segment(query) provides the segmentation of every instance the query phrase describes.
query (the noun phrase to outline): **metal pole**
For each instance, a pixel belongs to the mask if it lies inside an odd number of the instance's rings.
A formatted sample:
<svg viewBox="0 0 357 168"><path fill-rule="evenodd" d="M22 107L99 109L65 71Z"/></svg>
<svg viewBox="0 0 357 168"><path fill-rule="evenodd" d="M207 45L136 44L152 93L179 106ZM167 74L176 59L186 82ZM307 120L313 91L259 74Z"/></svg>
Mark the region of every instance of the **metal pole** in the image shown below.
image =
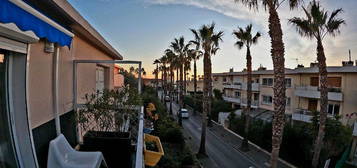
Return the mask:
<svg viewBox="0 0 357 168"><path fill-rule="evenodd" d="M53 97L55 117L55 123L57 136L59 136L61 133L60 119L59 108L59 48L60 47L56 46L56 50L54 54L54 65L53 69L54 71L53 75L54 75L53 91L54 97Z"/></svg>

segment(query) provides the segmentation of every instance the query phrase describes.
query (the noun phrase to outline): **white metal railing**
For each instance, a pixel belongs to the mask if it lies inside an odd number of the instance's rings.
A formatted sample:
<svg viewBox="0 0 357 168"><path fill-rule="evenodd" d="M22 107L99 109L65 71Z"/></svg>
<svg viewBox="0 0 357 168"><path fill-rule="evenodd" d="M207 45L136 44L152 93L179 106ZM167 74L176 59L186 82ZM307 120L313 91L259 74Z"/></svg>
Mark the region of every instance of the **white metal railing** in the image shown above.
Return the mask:
<svg viewBox="0 0 357 168"><path fill-rule="evenodd" d="M139 117L138 135L137 136L136 154L135 161L135 168L144 168L144 158L143 154L144 142L143 128L144 124L144 109L142 105L141 110Z"/></svg>
<svg viewBox="0 0 357 168"><path fill-rule="evenodd" d="M309 123L313 122L310 120L313 118L312 113L311 111L304 109L296 109L294 113L292 115L292 119L297 121L301 121Z"/></svg>
<svg viewBox="0 0 357 168"><path fill-rule="evenodd" d="M256 108L257 107L259 106L259 100L251 100L251 106ZM247 106L247 100L248 99L244 98L242 99L241 100L241 105L246 106Z"/></svg>
<svg viewBox="0 0 357 168"><path fill-rule="evenodd" d="M226 101L236 103L240 103L241 101L239 97L235 97L223 96L223 99Z"/></svg>

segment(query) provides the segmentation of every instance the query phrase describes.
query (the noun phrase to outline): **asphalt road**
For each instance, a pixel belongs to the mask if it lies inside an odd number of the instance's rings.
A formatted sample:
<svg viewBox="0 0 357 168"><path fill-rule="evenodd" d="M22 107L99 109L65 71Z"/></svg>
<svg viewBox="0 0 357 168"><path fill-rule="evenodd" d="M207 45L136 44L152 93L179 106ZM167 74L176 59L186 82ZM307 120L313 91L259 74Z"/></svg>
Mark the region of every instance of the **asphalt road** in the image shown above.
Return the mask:
<svg viewBox="0 0 357 168"><path fill-rule="evenodd" d="M206 151L209 158L211 164L204 166L210 168L255 168L262 167L257 165L250 159L245 155L231 146L231 145L224 142L220 137L216 135L207 128L206 147ZM192 116L191 113L189 119L183 119L183 127L185 132L190 136L193 141L194 145L198 148L200 142L201 130L201 121L198 116ZM178 111L179 107L176 103L173 103L173 112L175 116ZM169 103L167 103L167 104L169 108Z"/></svg>

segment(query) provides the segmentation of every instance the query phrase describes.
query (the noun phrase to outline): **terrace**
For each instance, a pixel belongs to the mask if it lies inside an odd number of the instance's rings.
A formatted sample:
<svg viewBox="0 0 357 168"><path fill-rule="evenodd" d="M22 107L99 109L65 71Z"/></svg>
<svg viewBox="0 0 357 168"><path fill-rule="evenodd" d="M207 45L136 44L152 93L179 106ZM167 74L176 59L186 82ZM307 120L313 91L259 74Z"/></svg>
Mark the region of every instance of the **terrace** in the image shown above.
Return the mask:
<svg viewBox="0 0 357 168"><path fill-rule="evenodd" d="M73 82L74 88L74 97L73 104L78 116L77 135L78 143L77 148L81 151L101 151L103 154L109 167L119 167L141 168L145 167L144 160L144 107L139 104L130 104L131 102L132 96L130 91L126 92L126 88L124 87L114 91L105 92L86 95L87 102L83 104L83 100L79 99L78 86L78 79L80 74L77 72L80 64L95 64L99 63L112 64L137 64L139 71L137 77L137 86L131 88L137 88L137 96L140 95L142 86L141 71L141 62L137 61L126 61L110 60L106 61L102 60L76 60L74 63ZM98 107L95 103L90 106L88 104L88 97L97 99L101 101L113 101L112 106L103 107L103 102L101 102L99 110L93 113L91 107ZM105 132L104 138L110 138L111 134L119 135L120 137L115 139L112 144L109 144L109 148L113 148L115 149L102 148L106 145L100 143L103 139L96 137ZM113 93L112 97L105 99ZM113 98L118 100L113 100Z"/></svg>

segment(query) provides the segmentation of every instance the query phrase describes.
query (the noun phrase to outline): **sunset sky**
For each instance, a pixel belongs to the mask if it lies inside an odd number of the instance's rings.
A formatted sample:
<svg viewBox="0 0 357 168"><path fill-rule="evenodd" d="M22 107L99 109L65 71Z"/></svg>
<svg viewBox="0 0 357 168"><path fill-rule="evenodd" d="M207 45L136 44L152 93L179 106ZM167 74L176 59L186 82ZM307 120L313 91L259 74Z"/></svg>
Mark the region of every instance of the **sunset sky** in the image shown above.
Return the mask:
<svg viewBox="0 0 357 168"><path fill-rule="evenodd" d="M234 3L234 0L68 0L123 56L125 60L139 60L143 61L143 67L147 70L148 77L152 77L151 74L154 68L153 61L163 55L164 50L168 48L170 42L176 37L183 35L187 41L194 39L188 28L198 28L204 24L216 23L216 29L224 31L224 36L218 54L212 57L212 67L213 72L224 72L233 67L235 71L239 71L243 69L245 65L245 49L239 51L234 45L235 40L231 33L238 26L243 27L252 22L254 32L260 31L263 35L258 44L252 47L253 67L255 70L261 64L270 69L272 68L272 61L270 55L270 39L268 33L268 27L267 14L261 7L259 11L251 11L247 8L239 4ZM332 66L341 65L341 60L348 60L348 49L352 50L352 59L357 60L357 18L357 13L356 9L357 5L357 0L323 0L321 3L326 10L331 11L338 8L342 8L345 11L339 16L345 20L347 24L342 27L340 35L334 38L328 37L324 40L325 49L327 60L327 65ZM290 11L286 4L279 9L284 35L286 67L291 68L296 67L297 63L307 66L312 62L316 60L316 41L300 37L292 26L288 24L287 19L296 16L303 16L301 9ZM202 58L198 65L199 73L202 73ZM309 1L305 0L305 6Z"/></svg>

